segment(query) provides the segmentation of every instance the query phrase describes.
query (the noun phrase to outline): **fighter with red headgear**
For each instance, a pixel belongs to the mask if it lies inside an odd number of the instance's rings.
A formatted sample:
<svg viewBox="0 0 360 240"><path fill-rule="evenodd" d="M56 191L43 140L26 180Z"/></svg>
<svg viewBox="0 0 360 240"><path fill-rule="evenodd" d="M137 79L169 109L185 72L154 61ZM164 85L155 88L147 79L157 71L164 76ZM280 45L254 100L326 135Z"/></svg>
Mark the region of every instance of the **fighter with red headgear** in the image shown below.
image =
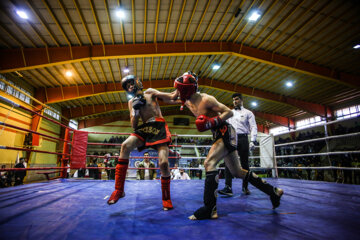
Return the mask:
<svg viewBox="0 0 360 240"><path fill-rule="evenodd" d="M129 160L130 152L136 148L140 150L149 147L156 149L158 153L159 163L161 174L162 201L164 210L168 210L173 208L172 202L170 196L170 174L168 158L169 152L168 144L171 143L171 134L161 112L160 107L154 94L149 91L142 92L143 87L141 82L137 77L130 75L122 79L122 88L132 97L128 103L130 114L131 124L135 131L122 143L120 154L116 168L115 177L115 190L107 201L109 205L115 203L121 198L125 196L124 186ZM138 127L140 118L141 118L143 124Z"/></svg>
<svg viewBox="0 0 360 240"><path fill-rule="evenodd" d="M241 168L239 157L237 151L237 136L234 128L225 121L234 115L231 110L226 106L218 101L215 97L204 93L197 92L198 82L194 75L186 73L177 78L174 85L176 89L174 92L170 93L161 92L153 90L155 96L162 99L167 102L174 104L184 103L197 118L195 122L197 129L201 132L208 130L212 131L214 141L204 163L206 174L204 194L204 206L195 211L193 215L188 218L192 220L197 220L214 218L218 218L217 211L216 202L218 182L218 174L216 168L217 163L223 158L232 175L235 177L241 178L249 182L257 188L270 196L273 209L277 208L280 204L280 199L283 193L282 189L274 187L263 180L254 173Z"/></svg>

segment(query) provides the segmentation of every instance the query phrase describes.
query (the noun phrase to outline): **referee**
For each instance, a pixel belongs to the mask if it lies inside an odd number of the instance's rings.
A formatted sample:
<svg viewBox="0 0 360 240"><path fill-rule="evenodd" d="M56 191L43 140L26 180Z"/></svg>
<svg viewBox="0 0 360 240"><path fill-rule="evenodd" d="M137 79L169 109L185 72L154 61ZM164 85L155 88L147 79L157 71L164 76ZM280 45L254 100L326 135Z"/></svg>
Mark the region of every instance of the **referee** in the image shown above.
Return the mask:
<svg viewBox="0 0 360 240"><path fill-rule="evenodd" d="M257 133L257 127L254 114L250 110L243 108L243 101L242 94L236 93L232 95L234 107L233 112L233 117L227 120L235 129L237 134L238 139L237 146L238 155L240 156L241 165L243 169L249 170L249 165L248 160L249 154L249 150L251 151L255 148L255 144ZM232 176L228 168L225 165L225 185L224 189L218 191L219 194L231 196L233 195L232 188ZM248 184L243 179L242 191L247 195L249 195ZM248 137L249 133L251 141L249 145Z"/></svg>

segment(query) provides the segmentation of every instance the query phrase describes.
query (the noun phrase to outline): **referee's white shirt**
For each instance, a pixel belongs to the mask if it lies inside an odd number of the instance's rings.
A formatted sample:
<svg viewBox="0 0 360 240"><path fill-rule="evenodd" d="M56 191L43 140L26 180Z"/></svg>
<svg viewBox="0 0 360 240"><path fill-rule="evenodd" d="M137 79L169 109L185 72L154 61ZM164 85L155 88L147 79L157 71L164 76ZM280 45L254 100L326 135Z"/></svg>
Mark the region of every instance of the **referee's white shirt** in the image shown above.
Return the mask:
<svg viewBox="0 0 360 240"><path fill-rule="evenodd" d="M233 109L232 111L234 115L226 121L229 123L235 128L237 134L250 134L250 141L254 141L256 140L257 132L257 127L254 114L250 111L247 109L243 107L240 108L242 109Z"/></svg>

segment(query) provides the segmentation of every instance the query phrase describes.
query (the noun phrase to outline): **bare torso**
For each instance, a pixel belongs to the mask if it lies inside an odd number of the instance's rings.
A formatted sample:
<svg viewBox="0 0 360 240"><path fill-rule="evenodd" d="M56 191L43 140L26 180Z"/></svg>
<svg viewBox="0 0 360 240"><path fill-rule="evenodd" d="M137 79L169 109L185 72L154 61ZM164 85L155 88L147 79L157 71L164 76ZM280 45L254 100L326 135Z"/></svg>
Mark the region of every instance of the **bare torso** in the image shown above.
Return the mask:
<svg viewBox="0 0 360 240"><path fill-rule="evenodd" d="M188 100L187 100L185 104L194 115L196 117L198 117L200 115L205 115L209 117L219 116L218 115L218 113L210 109L209 106L208 101L209 95L208 95L204 93L196 93Z"/></svg>
<svg viewBox="0 0 360 240"><path fill-rule="evenodd" d="M143 95L146 100L146 105L141 108L140 109L140 116L143 122L144 123L153 117L162 117L160 107L156 98L154 95L154 94L149 93L148 94L146 90Z"/></svg>

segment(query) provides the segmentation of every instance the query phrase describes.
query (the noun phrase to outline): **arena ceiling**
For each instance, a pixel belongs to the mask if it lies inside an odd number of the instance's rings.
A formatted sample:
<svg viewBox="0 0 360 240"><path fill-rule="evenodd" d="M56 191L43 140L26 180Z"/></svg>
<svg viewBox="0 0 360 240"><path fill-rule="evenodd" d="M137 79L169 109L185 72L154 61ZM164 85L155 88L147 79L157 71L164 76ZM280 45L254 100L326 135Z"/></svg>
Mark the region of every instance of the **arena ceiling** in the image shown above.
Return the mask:
<svg viewBox="0 0 360 240"><path fill-rule="evenodd" d="M259 124L269 127L276 125L292 125L294 120L315 115L326 117L335 109L360 103L360 49L352 48L360 42L360 1L324 0L253 0L199 0L124 0L120 1L108 0L2 0L0 4L0 72L8 79L23 81L35 87L36 96L48 105L61 107L67 118L109 120L122 118L127 114L127 98L120 85L121 78L128 74L134 74L142 78L146 88L153 87L168 91L173 90L173 80L187 70L191 70L199 74L200 91L213 95L224 104L231 106L233 92L243 92L245 107L254 111ZM179 114L179 106L163 106L164 115ZM249 17L255 9L262 16L256 21L250 21ZM16 11L24 11L27 15L27 19L20 18ZM124 10L125 18L121 19L117 14L118 9ZM213 70L214 63L220 65L219 69ZM290 81L294 85L288 88L285 84ZM72 73L71 77L65 75L68 70ZM256 107L250 104L254 101L258 103ZM128 67L129 73L123 72Z"/></svg>

